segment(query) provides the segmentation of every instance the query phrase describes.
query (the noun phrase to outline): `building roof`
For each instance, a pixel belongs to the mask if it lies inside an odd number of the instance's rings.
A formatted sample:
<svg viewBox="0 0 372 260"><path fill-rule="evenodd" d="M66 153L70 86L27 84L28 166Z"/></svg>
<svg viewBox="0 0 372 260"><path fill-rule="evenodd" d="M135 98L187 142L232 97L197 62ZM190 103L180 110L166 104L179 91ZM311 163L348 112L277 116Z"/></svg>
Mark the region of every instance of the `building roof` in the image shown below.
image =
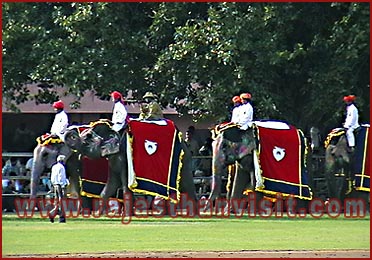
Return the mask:
<svg viewBox="0 0 372 260"><path fill-rule="evenodd" d="M70 94L65 96L66 89L59 87L54 89L58 93L65 105L65 111L69 113L111 113L113 108L113 103L110 101L102 100L95 96L94 91L85 91L84 96L80 100L80 108L72 109L69 105L78 99L76 96ZM27 101L21 104L17 105L22 113L52 113L54 112L52 104L37 104L35 100ZM138 103L130 103L126 105L129 114L140 114L140 107ZM30 91L30 95L33 95L37 93L39 88L37 84L28 84L27 86ZM162 110L164 114L178 114L176 110L168 107ZM5 101L3 96L2 105L2 113L13 113L13 111L8 110L5 105Z"/></svg>

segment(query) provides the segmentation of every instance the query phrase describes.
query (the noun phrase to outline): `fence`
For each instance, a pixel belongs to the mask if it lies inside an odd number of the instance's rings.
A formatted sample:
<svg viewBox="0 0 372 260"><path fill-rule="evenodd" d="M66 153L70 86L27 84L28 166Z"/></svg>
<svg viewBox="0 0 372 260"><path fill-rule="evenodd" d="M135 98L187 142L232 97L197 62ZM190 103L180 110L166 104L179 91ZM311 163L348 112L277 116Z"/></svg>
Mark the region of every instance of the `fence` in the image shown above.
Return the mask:
<svg viewBox="0 0 372 260"><path fill-rule="evenodd" d="M326 182L324 176L324 162L325 160L324 155L312 155L310 165L311 169L309 169L311 174L310 178L310 182L312 187L314 197L319 198L325 199L327 195L327 191ZM210 189L210 183L212 180L212 176L194 176L194 183L196 187L197 197L200 198L203 196L208 196ZM18 158L30 158L34 155L32 153L22 152L5 152L1 154L3 158L9 158L13 157ZM3 197L13 197L17 196L22 197L28 197L31 195L28 193L16 193L14 194L2 194ZM14 180L24 180L29 181L31 177L27 176L10 176L5 179ZM213 156L193 156L193 160L211 160ZM225 187L227 182L227 175L222 176L223 187ZM44 196L48 194L48 192L38 192L37 196ZM42 176L41 179L46 178L50 178L46 176ZM224 196L227 190L223 190L223 194ZM210 162L210 167L212 166Z"/></svg>
<svg viewBox="0 0 372 260"><path fill-rule="evenodd" d="M312 189L313 193L313 197L325 200L327 198L328 194L328 190L326 181L325 176L325 155L323 154L314 154L311 156L311 160L308 164L310 175L310 185Z"/></svg>
<svg viewBox="0 0 372 260"><path fill-rule="evenodd" d="M33 157L33 153L29 152L3 152L2 154L2 158L31 158ZM3 175L2 180L22 181L30 181L30 176L8 176L4 177ZM31 195L28 193L4 193L3 192L2 197L16 197L14 196L21 197L28 197ZM44 196L49 193L47 192L38 192L37 196ZM49 179L49 177L45 176L41 176L40 179Z"/></svg>

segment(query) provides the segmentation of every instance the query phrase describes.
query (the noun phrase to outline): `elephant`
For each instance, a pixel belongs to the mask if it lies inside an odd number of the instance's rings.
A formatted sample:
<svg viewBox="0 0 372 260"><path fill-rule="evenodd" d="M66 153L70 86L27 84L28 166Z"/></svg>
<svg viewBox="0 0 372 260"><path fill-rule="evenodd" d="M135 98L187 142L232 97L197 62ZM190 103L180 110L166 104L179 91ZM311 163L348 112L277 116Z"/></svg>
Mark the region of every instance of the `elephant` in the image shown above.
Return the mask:
<svg viewBox="0 0 372 260"><path fill-rule="evenodd" d="M31 201L30 208L37 207L34 200L37 196L40 177L43 173L51 169L52 166L56 161L58 155L65 155L66 157L65 161L66 173L70 183L67 189L70 191L71 197L79 198L81 189L80 180L82 172L82 168L81 153L67 145L67 143L63 141L56 135L45 134L37 138L38 145L34 148L33 155L33 162L31 171L30 192L30 199ZM71 135L71 132L78 133L87 129L91 126L87 125L80 125L78 126L70 126L65 133ZM69 138L69 142L73 142L73 138ZM93 157L97 159L97 155L93 153ZM116 158L111 159L113 164ZM89 153L89 151L82 150L86 153ZM89 146L84 148L89 149Z"/></svg>
<svg viewBox="0 0 372 260"><path fill-rule="evenodd" d="M128 178L127 135L128 125L122 135L111 129L110 124L96 124L80 134L76 129L67 129L65 136L65 141L69 148L77 151L88 158L95 159L105 157L108 159L109 171L107 181L100 195L103 205L107 205L107 200L116 193L118 189L123 189L123 196L127 195L131 198L133 198L133 192L128 186L129 179ZM196 194L191 167L191 153L183 141L181 144L184 154L182 161L181 177L180 182L180 190L187 193L189 200L193 201L194 209L196 211ZM123 210L124 214L133 215L133 200L124 200ZM114 149L117 145L120 146L118 150Z"/></svg>
<svg viewBox="0 0 372 260"><path fill-rule="evenodd" d="M68 128L65 134L65 142L70 149L77 150L81 155L86 156L91 159L98 159L102 157L102 147L101 143L104 137L107 138L116 138L116 140L120 138L117 132L111 129L110 125L102 124L99 124L86 128L83 132L79 132L78 128ZM123 184L128 182L125 165L127 165L127 159L124 153L118 152L120 153L114 153L107 156L109 169L106 183L100 195L103 200L103 206L107 203L108 199L115 194L119 188L122 188L124 194L132 194L127 185ZM126 213L132 207L128 204L123 206L126 208Z"/></svg>
<svg viewBox="0 0 372 260"><path fill-rule="evenodd" d="M356 149L353 153L349 149L345 129L339 128L334 129L329 133L325 142L325 176L328 189L328 200L333 199L337 199L343 206L345 198L362 198L367 206L369 196L369 175L364 175L364 177L368 179L364 184L360 179L362 178L356 174L362 171L355 166L363 163L363 159L360 154L364 154L368 158L367 152L369 147L368 136L369 125L368 127L361 127L356 130ZM364 149L368 149L362 153L360 149ZM367 173L369 169L365 169Z"/></svg>
<svg viewBox="0 0 372 260"><path fill-rule="evenodd" d="M266 194L270 194L264 187L264 180L259 172L256 168L258 161L257 153L263 140L259 134L258 126L263 126L267 127L272 125L274 128L283 130L287 129L295 130L297 134L296 140L301 140L301 146L300 151L303 155L301 165L304 169L300 176L308 181L308 174L305 163L305 159L307 147L307 143L301 131L283 122L277 121L255 121L249 129L245 130L240 130L236 125L230 124L225 125L222 130L215 128L212 133L214 140L212 144L213 148L212 163L212 185L210 195L205 205L205 210L210 209L215 201L221 194L221 176L226 167L235 163L236 172L232 185L230 197L228 199L225 211L239 211L243 205L238 205L243 197L243 190L251 190L257 206L260 199L267 198ZM297 198L309 200L311 196L310 187L306 186L306 192L307 196L297 196ZM273 193L277 194L281 192L279 187L279 191Z"/></svg>
<svg viewBox="0 0 372 260"><path fill-rule="evenodd" d="M230 192L229 199L237 199L242 198L244 189L250 181L250 186L255 185L254 180L251 175L250 171L253 167L253 150L257 147L255 135L255 131L253 128L249 128L245 131L241 131L236 127L231 127L218 133L215 137L212 143L212 179L211 192L205 206L205 211L211 208L212 204L217 198L221 196L221 188L222 182L221 177L229 165L236 165L235 169L236 169L231 191Z"/></svg>
<svg viewBox="0 0 372 260"><path fill-rule="evenodd" d="M37 191L41 174L50 169L55 162L58 155L66 155L66 170L67 176L70 181L70 189L72 194L79 194L79 179L81 168L81 164L79 158L79 154L76 153L61 140L58 136L54 136L47 134L37 138L38 144L34 149L33 154L33 162L31 170L30 193L30 200L33 201L37 196ZM30 206L33 208L33 205Z"/></svg>

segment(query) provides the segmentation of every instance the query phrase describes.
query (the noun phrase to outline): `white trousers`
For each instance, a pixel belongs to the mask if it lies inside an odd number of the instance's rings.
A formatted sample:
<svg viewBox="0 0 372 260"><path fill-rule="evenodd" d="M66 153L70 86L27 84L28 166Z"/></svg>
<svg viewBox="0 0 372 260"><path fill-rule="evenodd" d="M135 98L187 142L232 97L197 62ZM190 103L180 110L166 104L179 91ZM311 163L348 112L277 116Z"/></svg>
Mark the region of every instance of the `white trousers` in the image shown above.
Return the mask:
<svg viewBox="0 0 372 260"><path fill-rule="evenodd" d="M355 128L348 128L346 132L346 135L349 147L354 147L355 145L355 137L353 131L354 133Z"/></svg>

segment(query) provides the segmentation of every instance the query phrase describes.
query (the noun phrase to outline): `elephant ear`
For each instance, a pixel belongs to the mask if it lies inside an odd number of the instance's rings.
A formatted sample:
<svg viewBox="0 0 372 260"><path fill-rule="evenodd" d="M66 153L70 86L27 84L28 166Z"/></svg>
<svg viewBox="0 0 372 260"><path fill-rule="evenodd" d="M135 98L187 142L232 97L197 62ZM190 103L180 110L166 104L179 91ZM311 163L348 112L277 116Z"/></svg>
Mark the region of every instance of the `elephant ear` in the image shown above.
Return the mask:
<svg viewBox="0 0 372 260"><path fill-rule="evenodd" d="M99 121L94 123L93 123L91 128L96 134L104 138L106 138L110 133L115 132L111 127L109 123Z"/></svg>
<svg viewBox="0 0 372 260"><path fill-rule="evenodd" d="M81 140L78 131L75 129L70 129L65 133L64 140L66 145L71 148L77 150L79 149L81 145Z"/></svg>
<svg viewBox="0 0 372 260"><path fill-rule="evenodd" d="M234 127L226 129L223 133L223 135L225 139L231 142L241 142L243 137L244 131L241 131L239 128L235 127Z"/></svg>

